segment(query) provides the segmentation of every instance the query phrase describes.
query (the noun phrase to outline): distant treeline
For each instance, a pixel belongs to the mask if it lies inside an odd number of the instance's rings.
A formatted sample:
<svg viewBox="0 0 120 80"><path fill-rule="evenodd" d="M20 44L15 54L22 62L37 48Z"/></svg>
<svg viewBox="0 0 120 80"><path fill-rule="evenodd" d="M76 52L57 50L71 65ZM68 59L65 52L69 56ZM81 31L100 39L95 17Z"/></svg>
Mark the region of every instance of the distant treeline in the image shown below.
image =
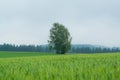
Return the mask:
<svg viewBox="0 0 120 80"><path fill-rule="evenodd" d="M54 52L54 51L49 49L48 45L36 45L38 46L32 45L20 45L6 44L1 44L0 47L0 51L18 51L33 52ZM112 52L120 52L120 48L114 47L112 48L102 47L96 46L98 47L94 46L95 47L91 46L83 46L81 45L77 46L79 45L75 46L76 45L72 46L70 51L68 52L75 53L97 53Z"/></svg>
<svg viewBox="0 0 120 80"><path fill-rule="evenodd" d="M47 45L36 45L38 46L32 45L19 45L7 44L4 44L0 45L0 51L19 51L32 52L51 52L51 51L48 47Z"/></svg>
<svg viewBox="0 0 120 80"><path fill-rule="evenodd" d="M111 48L103 47L89 47L85 46L87 47L79 47L81 48L78 47L74 48L76 47L72 47L71 52L76 53L100 53L113 52L120 52L120 48L115 47Z"/></svg>

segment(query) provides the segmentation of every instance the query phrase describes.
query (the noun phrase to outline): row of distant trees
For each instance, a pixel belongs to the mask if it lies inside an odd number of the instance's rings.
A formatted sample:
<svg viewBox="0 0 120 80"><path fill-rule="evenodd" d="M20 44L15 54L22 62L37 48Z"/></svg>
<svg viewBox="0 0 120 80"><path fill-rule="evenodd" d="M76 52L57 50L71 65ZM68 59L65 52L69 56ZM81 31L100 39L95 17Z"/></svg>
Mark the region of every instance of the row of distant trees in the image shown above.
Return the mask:
<svg viewBox="0 0 120 80"><path fill-rule="evenodd" d="M103 47L89 47L85 46L87 47L79 47L81 48L77 47L73 47L71 48L71 52L76 53L100 53L113 52L120 52L120 48L115 47L111 48Z"/></svg>
<svg viewBox="0 0 120 80"><path fill-rule="evenodd" d="M52 50L49 50L48 46L44 45L36 45L38 46L32 45L17 45L7 44L3 44L1 45L0 46L0 51L20 51L33 52L50 52Z"/></svg>
<svg viewBox="0 0 120 80"><path fill-rule="evenodd" d="M38 46L32 45L19 45L5 44L1 44L0 47L0 51L18 51L33 52L56 52L54 50L50 50L48 45L36 45ZM116 47L112 48L100 47L89 47L85 46L87 47L82 46L84 47L80 46L82 47L76 46L72 46L69 52L74 53L97 53L112 52L120 52L120 48L114 48Z"/></svg>

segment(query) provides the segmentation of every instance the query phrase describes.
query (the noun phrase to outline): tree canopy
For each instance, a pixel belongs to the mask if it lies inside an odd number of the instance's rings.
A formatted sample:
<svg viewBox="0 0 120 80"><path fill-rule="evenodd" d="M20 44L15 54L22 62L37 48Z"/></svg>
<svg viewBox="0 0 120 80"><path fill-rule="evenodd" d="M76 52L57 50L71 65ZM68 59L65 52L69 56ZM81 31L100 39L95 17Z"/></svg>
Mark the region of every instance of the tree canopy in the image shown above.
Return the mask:
<svg viewBox="0 0 120 80"><path fill-rule="evenodd" d="M48 41L50 49L54 49L55 50L57 54L65 54L69 49L70 51L71 45L71 41L72 39L70 34L67 28L63 25L58 23L54 23L52 28L50 30L50 40Z"/></svg>

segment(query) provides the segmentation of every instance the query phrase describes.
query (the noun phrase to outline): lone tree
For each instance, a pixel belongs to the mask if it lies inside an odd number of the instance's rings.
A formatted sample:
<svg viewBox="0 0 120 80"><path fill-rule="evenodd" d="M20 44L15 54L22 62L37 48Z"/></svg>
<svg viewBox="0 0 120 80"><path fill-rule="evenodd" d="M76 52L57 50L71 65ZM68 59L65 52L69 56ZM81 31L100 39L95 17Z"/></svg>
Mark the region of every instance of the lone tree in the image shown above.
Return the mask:
<svg viewBox="0 0 120 80"><path fill-rule="evenodd" d="M64 27L64 25L58 23L54 23L52 28L50 30L50 40L48 40L49 45L50 49L51 49L55 50L57 54L65 54L71 47L71 41L72 39L69 32L67 28Z"/></svg>

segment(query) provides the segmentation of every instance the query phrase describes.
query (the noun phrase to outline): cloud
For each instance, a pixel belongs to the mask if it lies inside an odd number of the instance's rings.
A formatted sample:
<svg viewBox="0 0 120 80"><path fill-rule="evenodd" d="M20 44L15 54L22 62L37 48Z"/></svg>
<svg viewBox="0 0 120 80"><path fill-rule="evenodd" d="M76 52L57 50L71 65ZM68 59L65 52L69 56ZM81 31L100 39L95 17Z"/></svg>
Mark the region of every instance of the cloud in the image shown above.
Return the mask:
<svg viewBox="0 0 120 80"><path fill-rule="evenodd" d="M54 22L58 22L64 25L69 29L71 34L73 38L73 43L80 43L97 44L113 46L119 46L120 41L120 37L116 36L120 34L119 29L120 31L120 11L119 9L120 5L120 1L118 0L73 0L58 0L60 1L54 0L7 0L3 0L1 1L0 2L0 11L1 9L0 18L0 37L1 35L0 43L9 42L7 43L26 44L42 44L47 43L47 41L49 34L49 30Z"/></svg>

